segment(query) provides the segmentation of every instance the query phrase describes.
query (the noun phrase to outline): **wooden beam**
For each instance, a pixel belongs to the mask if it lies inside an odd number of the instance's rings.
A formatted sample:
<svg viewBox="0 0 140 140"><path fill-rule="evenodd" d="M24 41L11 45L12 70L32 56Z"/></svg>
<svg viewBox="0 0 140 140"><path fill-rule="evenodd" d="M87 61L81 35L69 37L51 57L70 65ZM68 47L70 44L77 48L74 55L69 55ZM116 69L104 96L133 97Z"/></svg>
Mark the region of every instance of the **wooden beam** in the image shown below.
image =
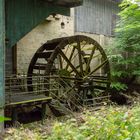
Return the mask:
<svg viewBox="0 0 140 140"><path fill-rule="evenodd" d="M17 74L17 44L13 46L12 51L12 62L13 66L12 64L12 70L13 74Z"/></svg>
<svg viewBox="0 0 140 140"><path fill-rule="evenodd" d="M4 100L4 80L5 82L4 78L5 72L4 73L5 69L5 3L4 5L5 1L6 0L0 0L0 116L3 116L3 112L4 104L5 103ZM0 124L0 133L1 131L3 126L4 125Z"/></svg>
<svg viewBox="0 0 140 140"><path fill-rule="evenodd" d="M70 15L70 8L60 6L51 4L47 2L44 1L46 0L5 0L6 2L5 6L6 16L5 15L6 21L6 32L7 46L10 47L14 46L17 42L34 28L46 19L49 15L54 14L60 14L68 16Z"/></svg>
<svg viewBox="0 0 140 140"><path fill-rule="evenodd" d="M83 1L84 0L44 0L50 3L62 6L67 7L75 7L81 5L82 5Z"/></svg>

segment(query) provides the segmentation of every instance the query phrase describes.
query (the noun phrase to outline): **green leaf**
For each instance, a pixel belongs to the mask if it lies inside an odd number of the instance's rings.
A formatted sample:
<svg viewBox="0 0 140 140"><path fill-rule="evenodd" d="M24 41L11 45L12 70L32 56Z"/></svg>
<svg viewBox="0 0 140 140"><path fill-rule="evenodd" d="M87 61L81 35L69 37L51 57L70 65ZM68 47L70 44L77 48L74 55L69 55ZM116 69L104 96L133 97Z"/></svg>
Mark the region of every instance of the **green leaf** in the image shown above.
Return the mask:
<svg viewBox="0 0 140 140"><path fill-rule="evenodd" d="M0 116L0 122L8 121L12 120L9 118L5 118L7 117Z"/></svg>

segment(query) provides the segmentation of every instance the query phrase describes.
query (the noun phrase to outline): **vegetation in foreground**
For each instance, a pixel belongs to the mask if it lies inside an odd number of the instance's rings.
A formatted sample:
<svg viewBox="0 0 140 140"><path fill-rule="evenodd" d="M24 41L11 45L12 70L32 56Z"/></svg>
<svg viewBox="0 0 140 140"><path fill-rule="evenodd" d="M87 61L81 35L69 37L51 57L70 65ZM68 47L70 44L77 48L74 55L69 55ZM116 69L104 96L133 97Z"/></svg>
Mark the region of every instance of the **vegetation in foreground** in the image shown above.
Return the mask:
<svg viewBox="0 0 140 140"><path fill-rule="evenodd" d="M140 116L139 118L140 111L140 106L138 105L131 109L126 107L103 107L100 111L92 112L86 111L82 114L75 114L75 117L73 117L64 121L52 120L50 123L50 120L46 121L44 125L39 124L35 123L28 126L25 125L18 128L14 128L8 129L5 136L5 140L140 140ZM120 19L116 31L116 37L115 42L116 42L114 46L118 53L116 56L116 50L114 56L111 50L112 69L112 75L114 79L114 87L119 90L120 89L124 89L126 88L124 79L130 78L134 76L140 76L140 68L139 64L140 58L139 51L140 53L140 41L139 43L140 37L140 9L138 3L133 3L129 0L124 0L120 6L122 11L119 13ZM121 80L122 84L117 82ZM137 2L139 0L134 0Z"/></svg>
<svg viewBox="0 0 140 140"><path fill-rule="evenodd" d="M62 119L63 121L56 120L50 121L46 121L44 125L38 124L36 123L28 125L29 126L25 125L18 128L12 128L8 129L5 136L5 140L58 140L139 140L140 138L140 116L139 118L140 111L140 107L138 104L137 106L132 108L132 109L125 107L103 107L101 110L92 112L86 111L85 113L79 114L75 114L76 117L73 117L66 120Z"/></svg>

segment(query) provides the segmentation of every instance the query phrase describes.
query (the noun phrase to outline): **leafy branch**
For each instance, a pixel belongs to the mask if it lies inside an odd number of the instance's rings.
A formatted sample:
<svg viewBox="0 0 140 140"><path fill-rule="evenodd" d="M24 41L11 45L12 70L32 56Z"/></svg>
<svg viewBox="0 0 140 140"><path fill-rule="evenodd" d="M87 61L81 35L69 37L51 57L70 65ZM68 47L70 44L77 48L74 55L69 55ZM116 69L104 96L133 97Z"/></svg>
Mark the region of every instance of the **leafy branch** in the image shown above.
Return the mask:
<svg viewBox="0 0 140 140"><path fill-rule="evenodd" d="M120 20L118 21L117 26L115 30L116 36L114 40L112 45L110 45L114 47L110 47L108 51L109 58L111 62L112 66L112 81L117 84L117 90L119 90L119 86L121 91L122 87L124 87L125 90L127 88L124 85L130 86L128 84L131 80L133 76L140 76L140 31L140 7L136 1L135 3L129 0L123 0L121 4L119 5L121 9L120 13L118 15L120 16ZM120 84L118 84L119 81ZM123 86L120 85L122 84Z"/></svg>

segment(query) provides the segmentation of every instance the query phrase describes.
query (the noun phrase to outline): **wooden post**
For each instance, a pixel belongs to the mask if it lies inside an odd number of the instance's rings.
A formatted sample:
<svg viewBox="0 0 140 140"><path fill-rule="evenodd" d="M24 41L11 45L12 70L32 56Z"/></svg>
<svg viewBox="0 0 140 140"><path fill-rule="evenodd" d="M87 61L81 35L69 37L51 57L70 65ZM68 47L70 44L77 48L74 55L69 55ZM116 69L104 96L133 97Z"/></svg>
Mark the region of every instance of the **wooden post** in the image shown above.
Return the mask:
<svg viewBox="0 0 140 140"><path fill-rule="evenodd" d="M16 107L15 106L12 110L12 120L13 126L16 126L16 124L18 120L18 115Z"/></svg>
<svg viewBox="0 0 140 140"><path fill-rule="evenodd" d="M4 73L5 69L5 0L0 0L0 116L3 116L4 112L4 84L5 86L4 81L5 81L4 78L5 76L4 75L5 71ZM0 123L0 132L1 132L3 127L3 123Z"/></svg>
<svg viewBox="0 0 140 140"><path fill-rule="evenodd" d="M46 103L42 103L42 112L41 110L42 123L43 124L46 117Z"/></svg>

